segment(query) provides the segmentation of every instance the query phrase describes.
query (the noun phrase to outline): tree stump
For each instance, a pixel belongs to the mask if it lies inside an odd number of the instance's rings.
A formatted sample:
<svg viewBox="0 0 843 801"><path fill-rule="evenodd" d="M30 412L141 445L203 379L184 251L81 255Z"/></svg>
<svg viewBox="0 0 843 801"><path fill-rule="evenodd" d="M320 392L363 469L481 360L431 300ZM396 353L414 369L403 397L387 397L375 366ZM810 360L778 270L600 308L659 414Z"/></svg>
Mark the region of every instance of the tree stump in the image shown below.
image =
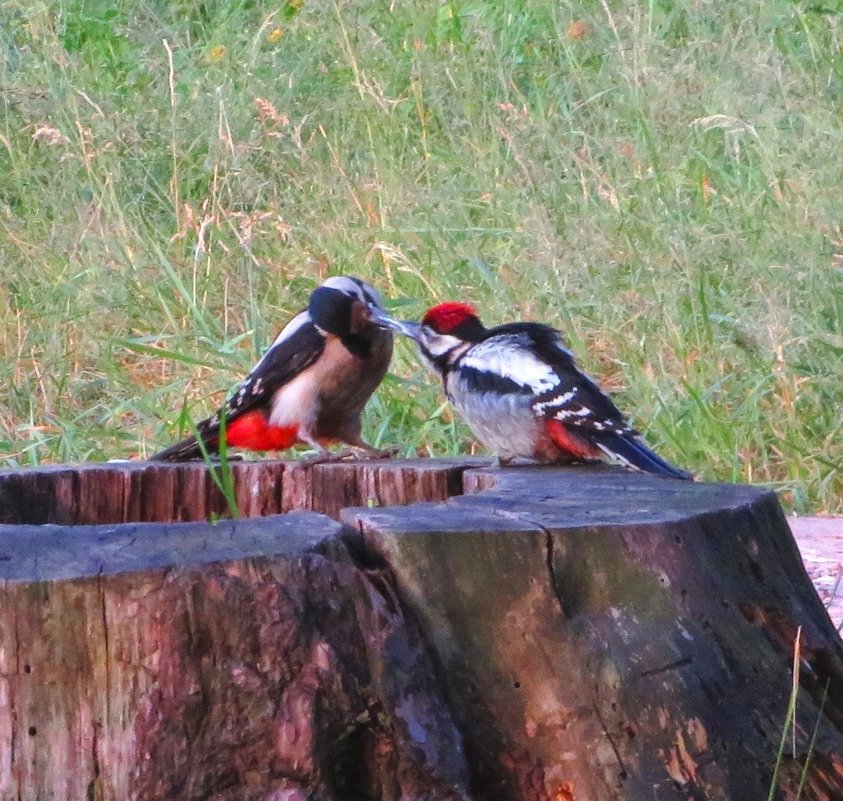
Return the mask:
<svg viewBox="0 0 843 801"><path fill-rule="evenodd" d="M795 752L787 746L778 776L774 798L794 799L811 751L801 799L843 799L843 647L807 575L775 494L747 486L679 482L589 466L466 471L466 494L447 503L392 509L345 510L341 518L357 529L363 551L379 554L430 645L465 743L477 798L492 801L569 801L573 799L696 800L767 799L791 694L794 640L802 628Z"/></svg>
<svg viewBox="0 0 843 801"><path fill-rule="evenodd" d="M467 799L468 770L460 739L417 626L404 616L389 576L350 559L340 523L310 511L276 512L315 508L335 514L348 503L405 503L420 496L447 498L462 475L455 461L406 467L397 462L303 466L277 462L233 464L239 508L254 519L191 522L226 513L226 504L204 465L118 464L0 472L0 672L0 799L110 800L327 801L410 798L451 801Z"/></svg>
<svg viewBox="0 0 843 801"><path fill-rule="evenodd" d="M401 799L500 801L628 801L767 798L791 692L794 639L801 628L795 756L788 742L773 789L775 799L815 799L843 798L843 647L809 580L774 494L753 487L675 482L598 466L491 469L487 460L463 459L301 465L269 461L232 464L240 520L227 520L227 506L205 465L117 464L4 471L0 480L0 799L213 799L217 801L397 801Z"/></svg>

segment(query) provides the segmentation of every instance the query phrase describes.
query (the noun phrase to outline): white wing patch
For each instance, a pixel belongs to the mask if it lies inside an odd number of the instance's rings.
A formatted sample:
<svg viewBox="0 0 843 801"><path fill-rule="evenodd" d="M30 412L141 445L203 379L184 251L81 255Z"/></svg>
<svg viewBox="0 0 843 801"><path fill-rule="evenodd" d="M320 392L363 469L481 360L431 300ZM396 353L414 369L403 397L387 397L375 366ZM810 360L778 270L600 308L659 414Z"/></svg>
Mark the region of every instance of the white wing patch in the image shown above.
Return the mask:
<svg viewBox="0 0 843 801"><path fill-rule="evenodd" d="M309 313L305 310L292 318L280 332L272 344L274 346L287 339L295 333L299 329L309 321Z"/></svg>
<svg viewBox="0 0 843 801"><path fill-rule="evenodd" d="M263 386L263 377L259 376L253 380L253 376L260 371L265 361L276 346L293 336L297 331L310 321L309 313L305 310L293 317L276 337L272 344L252 368L228 402L228 413L236 412L251 397L261 396L265 390ZM211 421L215 426L219 421L217 414Z"/></svg>
<svg viewBox="0 0 843 801"><path fill-rule="evenodd" d="M522 345L516 336L498 336L480 343L471 348L461 359L462 365L484 372L495 373L531 390L537 396L554 389L559 383L559 379L552 367L538 358Z"/></svg>
<svg viewBox="0 0 843 801"><path fill-rule="evenodd" d="M558 396L554 396L548 400L535 403L533 406L534 411L540 415L544 414L545 410L557 406L563 407L567 404L572 401L577 393L577 388L573 387L570 391L564 393Z"/></svg>

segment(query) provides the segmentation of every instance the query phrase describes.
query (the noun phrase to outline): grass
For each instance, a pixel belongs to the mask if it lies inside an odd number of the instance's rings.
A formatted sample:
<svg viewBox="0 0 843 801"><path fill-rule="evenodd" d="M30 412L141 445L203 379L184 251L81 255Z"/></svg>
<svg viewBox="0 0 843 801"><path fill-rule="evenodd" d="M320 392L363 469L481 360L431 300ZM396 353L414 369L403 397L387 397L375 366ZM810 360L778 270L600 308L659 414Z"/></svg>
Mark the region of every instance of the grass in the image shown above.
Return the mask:
<svg viewBox="0 0 843 801"><path fill-rule="evenodd" d="M227 426L227 416L224 413L220 414L219 447L217 454L210 454L203 440L198 434L198 428L193 427L203 460L207 467L212 481L222 495L226 503L228 513L232 519L238 519L241 515L236 496L236 490L230 461L226 436Z"/></svg>
<svg viewBox="0 0 843 801"><path fill-rule="evenodd" d="M843 511L843 238L840 211L843 69L841 3L711 1L585 2L298 2L155 0L0 1L0 436L0 452L8 465L145 455L178 435L181 421L210 413L321 278L334 273L358 274L378 285L399 313L415 317L436 300L469 298L489 324L522 317L552 322L663 455L709 480L766 482L795 510ZM408 453L449 454L476 447L404 344L389 377L367 410L366 435L375 445L402 443Z"/></svg>
<svg viewBox="0 0 843 801"><path fill-rule="evenodd" d="M798 801L806 787L815 752L816 743L827 699L830 679L826 681L816 718L811 734L804 746L806 750L800 755L798 751L798 742L806 736L797 722L797 713L800 685L800 667L803 657L800 626L796 631L793 647L792 676L791 689L775 762L773 766L767 801L774 801L783 790L780 786L780 779L784 765L786 748L789 738L791 743L791 761L802 761L799 773L799 781L795 794L794 801Z"/></svg>

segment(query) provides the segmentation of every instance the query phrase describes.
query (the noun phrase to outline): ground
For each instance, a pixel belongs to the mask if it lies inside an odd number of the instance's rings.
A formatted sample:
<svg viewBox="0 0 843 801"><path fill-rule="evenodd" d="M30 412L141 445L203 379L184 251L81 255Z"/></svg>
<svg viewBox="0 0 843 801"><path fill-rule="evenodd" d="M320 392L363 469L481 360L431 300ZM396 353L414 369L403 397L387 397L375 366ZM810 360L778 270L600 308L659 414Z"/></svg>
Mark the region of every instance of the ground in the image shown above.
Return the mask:
<svg viewBox="0 0 843 801"><path fill-rule="evenodd" d="M790 517L788 521L792 530L808 573L821 598L828 608L830 617L838 629L843 625L843 539L843 517Z"/></svg>

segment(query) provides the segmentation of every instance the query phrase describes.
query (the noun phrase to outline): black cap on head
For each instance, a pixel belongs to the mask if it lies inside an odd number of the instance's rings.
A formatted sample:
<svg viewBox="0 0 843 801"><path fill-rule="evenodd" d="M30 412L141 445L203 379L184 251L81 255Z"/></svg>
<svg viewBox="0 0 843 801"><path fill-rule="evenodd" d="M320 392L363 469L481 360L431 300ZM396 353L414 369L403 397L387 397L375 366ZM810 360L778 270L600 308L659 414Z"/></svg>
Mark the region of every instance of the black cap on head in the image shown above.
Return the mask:
<svg viewBox="0 0 843 801"><path fill-rule="evenodd" d="M352 306L355 299L342 291L324 286L320 286L314 290L310 297L308 311L315 325L326 332L341 337L346 336L351 332L352 320Z"/></svg>

